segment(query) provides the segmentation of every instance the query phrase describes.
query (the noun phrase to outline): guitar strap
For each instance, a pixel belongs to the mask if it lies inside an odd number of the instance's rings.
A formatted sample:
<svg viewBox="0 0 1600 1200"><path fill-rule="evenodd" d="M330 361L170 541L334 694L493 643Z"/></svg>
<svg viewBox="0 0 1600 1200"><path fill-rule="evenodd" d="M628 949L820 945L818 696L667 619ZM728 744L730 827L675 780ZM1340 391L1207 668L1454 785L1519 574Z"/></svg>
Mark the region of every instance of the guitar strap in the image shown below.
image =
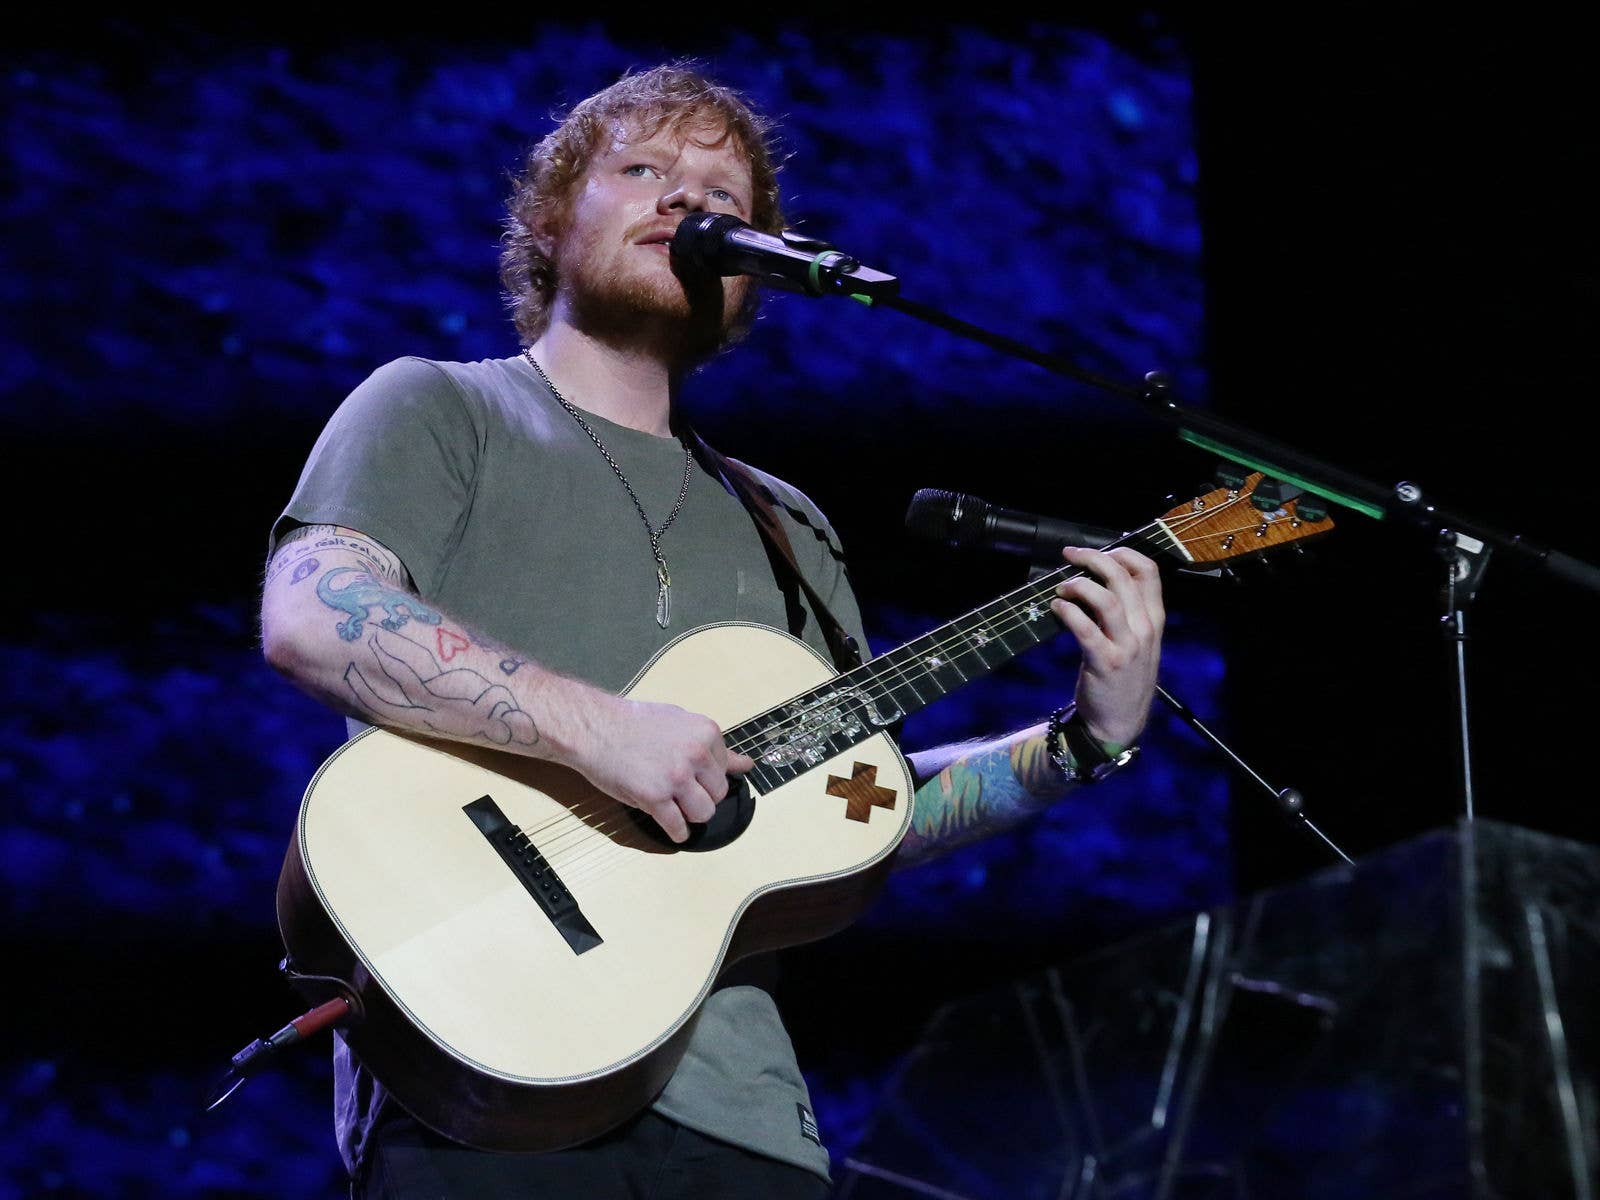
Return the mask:
<svg viewBox="0 0 1600 1200"><path fill-rule="evenodd" d="M813 528L819 540L827 541L825 532L812 526L806 514L788 506L745 465L720 454L687 425L682 431L701 466L718 480L749 512L762 539L785 599L791 634L800 638L806 618L806 608L799 603L798 592L804 592L811 613L815 616L838 671L842 672L862 664L860 649L855 639L837 621L801 571L778 510L781 505L800 523ZM828 550L843 562L841 553L829 543Z"/></svg>
<svg viewBox="0 0 1600 1200"><path fill-rule="evenodd" d="M746 465L720 454L685 423L681 432L700 465L742 504L751 517L759 533L784 600L791 634L800 638L808 615L798 596L803 592L824 636L837 671L843 672L861 664L860 650L855 640L837 621L801 571L777 508L783 503ZM719 974L715 987L754 986L773 994L780 979L779 955L766 953L741 960ZM799 524L810 527L809 517L803 512L785 507ZM830 544L828 549L843 563L842 554ZM819 539L827 539L823 530L815 530Z"/></svg>

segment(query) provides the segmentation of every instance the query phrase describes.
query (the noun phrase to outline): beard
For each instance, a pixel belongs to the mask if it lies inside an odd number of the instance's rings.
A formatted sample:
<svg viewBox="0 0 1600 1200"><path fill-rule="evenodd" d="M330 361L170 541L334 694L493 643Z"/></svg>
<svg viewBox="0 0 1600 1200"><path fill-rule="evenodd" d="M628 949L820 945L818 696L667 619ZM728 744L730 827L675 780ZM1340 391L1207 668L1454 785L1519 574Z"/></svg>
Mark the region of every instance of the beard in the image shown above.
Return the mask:
<svg viewBox="0 0 1600 1200"><path fill-rule="evenodd" d="M576 254L563 285L570 299L572 316L578 328L608 344L646 351L679 367L690 367L712 356L728 342L743 308L751 281L743 276L727 279L699 272L682 272L675 262L670 273L643 259L629 258L642 253L630 244L618 261L603 261L599 254Z"/></svg>

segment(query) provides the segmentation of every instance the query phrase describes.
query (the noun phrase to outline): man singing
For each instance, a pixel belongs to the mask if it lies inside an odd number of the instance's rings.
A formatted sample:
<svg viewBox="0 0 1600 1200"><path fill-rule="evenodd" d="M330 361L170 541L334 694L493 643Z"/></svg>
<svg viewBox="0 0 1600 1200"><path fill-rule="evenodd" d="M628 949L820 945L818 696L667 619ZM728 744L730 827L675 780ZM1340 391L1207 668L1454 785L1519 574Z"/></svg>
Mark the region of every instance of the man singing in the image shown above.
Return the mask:
<svg viewBox="0 0 1600 1200"><path fill-rule="evenodd" d="M668 243L686 214L727 213L773 234L784 227L767 123L738 95L679 64L631 75L579 104L530 154L513 193L501 269L523 351L470 365L405 358L381 367L344 401L319 439L274 534L262 608L265 654L277 671L355 721L488 746L561 764L654 820L675 843L712 815L752 759L727 747L716 723L701 714L617 695L662 645L707 622L738 621L792 629L834 662L841 642L823 632L830 620L865 647L860 617L831 526L804 494L760 471L808 592L786 586L752 515L696 451L677 402L690 371L748 328L755 300L748 278L694 277L676 268ZM790 1043L759 972L732 973L709 995L678 1070L648 1108L597 1140L548 1154L497 1155L459 1146L412 1120L339 1038L336 1048L336 1116L342 1153L359 1196L825 1196L829 1168ZM900 865L1021 821L1087 777L1088 758L1119 756L1142 732L1153 693L1163 618L1158 572L1137 552L1067 549L1065 559L1088 573L1060 587L1053 609L1083 650L1074 700L1050 721L1000 739L916 755L915 820L898 853Z"/></svg>

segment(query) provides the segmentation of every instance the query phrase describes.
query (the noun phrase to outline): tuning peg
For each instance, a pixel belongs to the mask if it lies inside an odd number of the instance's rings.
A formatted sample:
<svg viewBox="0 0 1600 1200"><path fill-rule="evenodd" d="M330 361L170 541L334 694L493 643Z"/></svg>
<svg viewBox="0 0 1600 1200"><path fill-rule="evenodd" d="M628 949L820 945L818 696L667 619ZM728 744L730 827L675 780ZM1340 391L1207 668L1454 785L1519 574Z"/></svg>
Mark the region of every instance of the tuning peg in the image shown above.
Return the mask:
<svg viewBox="0 0 1600 1200"><path fill-rule="evenodd" d="M1223 460L1218 463L1214 473L1214 482L1211 486L1220 486L1231 491L1237 491L1243 487L1248 474L1243 468L1234 463Z"/></svg>
<svg viewBox="0 0 1600 1200"><path fill-rule="evenodd" d="M1288 501L1296 499L1303 494L1303 489L1281 480L1268 478L1263 478L1257 485L1251 498L1252 505L1264 512L1271 512L1283 507Z"/></svg>
<svg viewBox="0 0 1600 1200"><path fill-rule="evenodd" d="M1310 495L1303 495L1297 499L1295 512L1298 519L1309 524L1314 524L1326 519L1328 512L1327 504L1318 497Z"/></svg>

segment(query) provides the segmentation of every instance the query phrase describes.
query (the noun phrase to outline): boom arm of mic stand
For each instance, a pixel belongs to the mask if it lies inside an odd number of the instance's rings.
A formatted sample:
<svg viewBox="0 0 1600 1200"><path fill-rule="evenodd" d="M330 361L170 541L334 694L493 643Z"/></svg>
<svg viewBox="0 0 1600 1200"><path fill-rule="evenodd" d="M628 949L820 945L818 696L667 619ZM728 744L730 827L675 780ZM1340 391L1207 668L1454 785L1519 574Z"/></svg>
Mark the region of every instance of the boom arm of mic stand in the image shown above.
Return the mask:
<svg viewBox="0 0 1600 1200"><path fill-rule="evenodd" d="M890 308L1056 374L1140 403L1148 412L1175 429L1180 440L1288 482L1349 509L1379 520L1388 517L1422 526L1432 534L1443 528L1473 537L1571 582L1600 593L1600 568L1465 516L1436 507L1414 483L1378 484L1214 414L1183 409L1174 401L1166 375L1151 371L1140 387L1081 369L1065 359L952 316L933 307L895 293L859 298L873 307Z"/></svg>

